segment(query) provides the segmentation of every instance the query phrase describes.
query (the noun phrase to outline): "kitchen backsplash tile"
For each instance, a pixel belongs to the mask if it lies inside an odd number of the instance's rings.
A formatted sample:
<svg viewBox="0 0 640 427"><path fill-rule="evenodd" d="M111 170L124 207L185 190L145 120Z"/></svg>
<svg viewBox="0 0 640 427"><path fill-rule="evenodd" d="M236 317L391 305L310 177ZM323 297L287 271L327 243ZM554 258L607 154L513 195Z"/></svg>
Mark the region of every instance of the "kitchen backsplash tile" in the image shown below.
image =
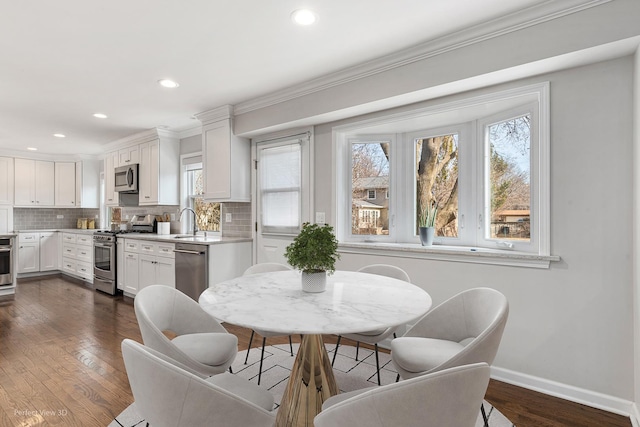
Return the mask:
<svg viewBox="0 0 640 427"><path fill-rule="evenodd" d="M222 203L221 222L222 235L225 237L252 237L251 204L238 202L238 203ZM231 212L232 222L226 222L226 214Z"/></svg>
<svg viewBox="0 0 640 427"><path fill-rule="evenodd" d="M96 223L96 228L99 228L100 220L95 218L99 216L99 209L52 208L14 208L13 214L14 218L14 230L59 229L76 228L78 218L84 218L95 219ZM57 217L62 215L62 219Z"/></svg>

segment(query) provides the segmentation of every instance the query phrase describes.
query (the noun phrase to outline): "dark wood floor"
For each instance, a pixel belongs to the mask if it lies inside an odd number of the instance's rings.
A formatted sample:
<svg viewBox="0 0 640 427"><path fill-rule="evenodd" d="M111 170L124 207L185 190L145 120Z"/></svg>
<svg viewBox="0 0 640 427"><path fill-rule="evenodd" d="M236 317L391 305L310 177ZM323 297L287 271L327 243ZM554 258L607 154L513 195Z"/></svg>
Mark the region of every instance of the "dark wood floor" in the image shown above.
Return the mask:
<svg viewBox="0 0 640 427"><path fill-rule="evenodd" d="M115 298L97 292L83 284L58 276L50 276L44 279L20 281L14 301L0 303L0 426L106 426L133 401L120 352L120 342L127 337L141 342L131 299L120 296ZM519 427L562 426L631 426L630 419L492 380L486 398ZM249 330L229 325L224 325L239 337L239 347L244 350L248 344ZM335 342L333 337L326 337L326 343Z"/></svg>

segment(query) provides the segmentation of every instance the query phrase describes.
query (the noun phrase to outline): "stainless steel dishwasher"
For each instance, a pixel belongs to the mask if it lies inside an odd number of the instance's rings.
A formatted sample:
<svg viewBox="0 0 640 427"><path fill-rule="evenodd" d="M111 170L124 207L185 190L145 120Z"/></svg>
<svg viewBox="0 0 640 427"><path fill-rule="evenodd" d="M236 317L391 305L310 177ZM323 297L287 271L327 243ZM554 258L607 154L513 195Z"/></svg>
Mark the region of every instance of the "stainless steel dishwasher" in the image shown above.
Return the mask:
<svg viewBox="0 0 640 427"><path fill-rule="evenodd" d="M175 253L175 280L176 288L197 301L200 295L208 286L208 245L193 244L187 243L176 243L174 251Z"/></svg>

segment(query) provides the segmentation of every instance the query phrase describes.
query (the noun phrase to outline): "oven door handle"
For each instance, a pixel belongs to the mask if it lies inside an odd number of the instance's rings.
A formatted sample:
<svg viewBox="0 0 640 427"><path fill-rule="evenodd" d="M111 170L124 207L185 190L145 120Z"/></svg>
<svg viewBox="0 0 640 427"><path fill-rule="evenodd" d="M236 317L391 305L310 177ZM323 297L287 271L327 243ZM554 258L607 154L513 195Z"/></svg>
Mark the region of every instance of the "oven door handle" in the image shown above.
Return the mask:
<svg viewBox="0 0 640 427"><path fill-rule="evenodd" d="M0 252L9 252L13 249L11 247L5 248L0 247Z"/></svg>
<svg viewBox="0 0 640 427"><path fill-rule="evenodd" d="M94 246L96 247L100 247L109 249L113 247L113 244L109 243L110 244L105 244L94 242Z"/></svg>

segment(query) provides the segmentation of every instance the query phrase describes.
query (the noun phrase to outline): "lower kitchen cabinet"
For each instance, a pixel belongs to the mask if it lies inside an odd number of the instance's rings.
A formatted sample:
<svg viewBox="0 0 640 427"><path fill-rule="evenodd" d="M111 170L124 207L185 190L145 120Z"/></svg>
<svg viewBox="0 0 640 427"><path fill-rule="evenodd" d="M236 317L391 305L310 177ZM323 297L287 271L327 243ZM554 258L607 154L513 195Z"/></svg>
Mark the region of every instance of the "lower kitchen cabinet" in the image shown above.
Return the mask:
<svg viewBox="0 0 640 427"><path fill-rule="evenodd" d="M35 232L33 233L19 233L18 240L18 263L17 274L45 272L59 269L58 258L58 232Z"/></svg>
<svg viewBox="0 0 640 427"><path fill-rule="evenodd" d="M93 284L93 256L92 235L80 233L69 233L65 232L62 236L62 249L63 257L61 269L64 273L75 276Z"/></svg>
<svg viewBox="0 0 640 427"><path fill-rule="evenodd" d="M124 239L123 248L123 253L124 261L122 279L123 277L122 290L128 294L134 295L147 286L154 284L158 284L175 287L175 262L173 249L176 246L172 243L157 242L131 239Z"/></svg>
<svg viewBox="0 0 640 427"><path fill-rule="evenodd" d="M127 252L125 247L124 258L124 265L123 263L124 270L123 274L124 280L123 287L123 291L132 295L134 295L138 292L139 262L139 257L138 253L131 252Z"/></svg>

